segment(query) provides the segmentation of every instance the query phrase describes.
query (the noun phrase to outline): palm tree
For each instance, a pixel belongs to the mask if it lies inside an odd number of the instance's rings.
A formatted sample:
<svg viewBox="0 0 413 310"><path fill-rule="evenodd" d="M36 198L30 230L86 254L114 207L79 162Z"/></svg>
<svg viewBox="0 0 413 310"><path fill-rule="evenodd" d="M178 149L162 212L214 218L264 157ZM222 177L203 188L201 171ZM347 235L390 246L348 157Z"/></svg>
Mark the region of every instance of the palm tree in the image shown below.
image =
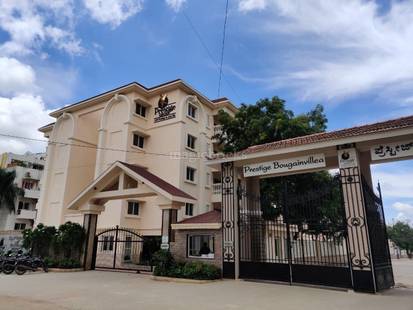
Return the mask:
<svg viewBox="0 0 413 310"><path fill-rule="evenodd" d="M0 209L5 208L11 212L15 212L15 201L18 196L22 194L23 190L18 188L14 182L16 175L15 171L8 171L4 169L0 169Z"/></svg>

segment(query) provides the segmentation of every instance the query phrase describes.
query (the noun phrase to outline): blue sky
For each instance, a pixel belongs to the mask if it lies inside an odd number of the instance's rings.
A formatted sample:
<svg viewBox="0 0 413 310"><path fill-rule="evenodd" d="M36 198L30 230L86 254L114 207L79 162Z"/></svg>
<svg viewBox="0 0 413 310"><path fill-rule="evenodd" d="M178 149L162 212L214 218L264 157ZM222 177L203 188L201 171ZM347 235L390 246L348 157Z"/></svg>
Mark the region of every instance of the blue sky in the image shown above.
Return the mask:
<svg viewBox="0 0 413 310"><path fill-rule="evenodd" d="M180 77L212 99L218 97L218 64L221 49L225 4L223 0L198 1L194 0L31 0L0 0L0 132L38 138L42 136L35 129L50 121L47 115L49 111L133 81L151 86ZM224 64L224 76L220 95L228 97L235 103L254 103L260 98L277 95L287 101L287 106L296 113L306 112L318 103L324 104L329 121L329 130L413 114L413 26L413 1L269 0L230 0ZM373 167L373 175L383 183L387 219L398 218L413 220L413 162L406 161ZM0 151L43 151L44 144L1 138ZM190 23L196 28L209 52L205 48L195 33Z"/></svg>

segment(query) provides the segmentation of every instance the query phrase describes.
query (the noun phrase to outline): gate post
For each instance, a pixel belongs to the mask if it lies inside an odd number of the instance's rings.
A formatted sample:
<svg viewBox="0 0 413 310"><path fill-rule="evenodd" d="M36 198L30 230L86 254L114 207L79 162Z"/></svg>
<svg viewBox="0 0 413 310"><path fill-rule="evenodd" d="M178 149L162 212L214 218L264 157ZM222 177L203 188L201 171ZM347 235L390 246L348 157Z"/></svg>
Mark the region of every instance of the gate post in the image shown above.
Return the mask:
<svg viewBox="0 0 413 310"><path fill-rule="evenodd" d="M81 260L84 270L91 270L94 264L93 260L94 252L94 247L98 216L103 210L105 206L95 205L89 205L88 208L81 210L84 215L83 227L85 231L85 239L83 247L82 256Z"/></svg>
<svg viewBox="0 0 413 310"><path fill-rule="evenodd" d="M221 164L222 188L222 227L223 261L223 277L228 278L237 279L239 276L239 240L238 217L238 197L237 193L238 183L238 176L233 162L227 162Z"/></svg>
<svg viewBox="0 0 413 310"><path fill-rule="evenodd" d="M354 148L343 149L338 151L338 158L340 169L340 176L347 227L347 234L349 263L351 271L353 288L355 291L370 292L375 293L376 289L370 240L368 229L368 225L366 217L366 211L362 186L362 175L360 170L357 150Z"/></svg>

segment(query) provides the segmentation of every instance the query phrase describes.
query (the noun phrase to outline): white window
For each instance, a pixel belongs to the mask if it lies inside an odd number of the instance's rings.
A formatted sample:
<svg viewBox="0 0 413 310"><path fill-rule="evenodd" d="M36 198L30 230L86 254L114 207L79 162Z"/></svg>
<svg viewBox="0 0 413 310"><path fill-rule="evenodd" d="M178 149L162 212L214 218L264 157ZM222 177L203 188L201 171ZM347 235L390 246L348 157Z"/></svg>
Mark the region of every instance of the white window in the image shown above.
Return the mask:
<svg viewBox="0 0 413 310"><path fill-rule="evenodd" d="M139 209L140 207L139 202L133 201L129 201L128 204L128 214L131 215L139 215Z"/></svg>
<svg viewBox="0 0 413 310"><path fill-rule="evenodd" d="M143 117L146 117L146 108L147 110L146 106L143 105L137 102L134 104L136 105L135 108L135 113Z"/></svg>
<svg viewBox="0 0 413 310"><path fill-rule="evenodd" d="M188 103L188 116L189 116L194 119L197 119L197 112L198 108L194 105L190 103Z"/></svg>
<svg viewBox="0 0 413 310"><path fill-rule="evenodd" d="M191 167L187 167L186 170L186 180L188 181L195 182L195 179L196 169Z"/></svg>
<svg viewBox="0 0 413 310"><path fill-rule="evenodd" d="M191 149L195 149L196 141L197 138L189 134L187 136L187 147Z"/></svg>
<svg viewBox="0 0 413 310"><path fill-rule="evenodd" d="M208 186L209 188L211 181L211 173L207 172L206 175L206 184L205 182L206 186Z"/></svg>
<svg viewBox="0 0 413 310"><path fill-rule="evenodd" d="M214 258L214 237L211 235L189 235L188 240L187 253L189 257L212 258Z"/></svg>
<svg viewBox="0 0 413 310"><path fill-rule="evenodd" d="M194 204L190 203L186 203L185 206L185 215L188 216L193 216L193 214Z"/></svg>
<svg viewBox="0 0 413 310"><path fill-rule="evenodd" d="M143 148L144 146L144 142L145 138L144 137L137 134L134 134L133 137L133 145L139 147L139 148Z"/></svg>
<svg viewBox="0 0 413 310"><path fill-rule="evenodd" d="M211 148L211 145L208 141L206 144L206 154L207 156L211 154L211 150L210 152Z"/></svg>

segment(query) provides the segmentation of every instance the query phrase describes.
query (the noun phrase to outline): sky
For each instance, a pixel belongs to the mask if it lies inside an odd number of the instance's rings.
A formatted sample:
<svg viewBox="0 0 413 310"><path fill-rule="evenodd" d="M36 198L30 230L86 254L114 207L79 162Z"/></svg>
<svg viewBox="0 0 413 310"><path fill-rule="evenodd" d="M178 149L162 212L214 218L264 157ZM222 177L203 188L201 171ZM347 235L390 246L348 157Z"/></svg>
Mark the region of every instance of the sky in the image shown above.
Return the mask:
<svg viewBox="0 0 413 310"><path fill-rule="evenodd" d="M225 11L224 0L23 0L0 0L0 133L35 138L43 138L36 129L54 120L47 115L53 110L130 82L136 81L149 87L180 77L211 99L223 96L230 98L234 104L254 103L260 98L276 96L286 100L288 108L298 114L306 112L317 104L323 104L329 121L328 130L344 128L413 114L413 1L392 0L229 0L229 4L221 88L218 93L219 72ZM388 223L398 219L413 221L413 160L372 166L374 181L381 181ZM20 153L45 151L45 143L0 137L0 152L8 151Z"/></svg>

